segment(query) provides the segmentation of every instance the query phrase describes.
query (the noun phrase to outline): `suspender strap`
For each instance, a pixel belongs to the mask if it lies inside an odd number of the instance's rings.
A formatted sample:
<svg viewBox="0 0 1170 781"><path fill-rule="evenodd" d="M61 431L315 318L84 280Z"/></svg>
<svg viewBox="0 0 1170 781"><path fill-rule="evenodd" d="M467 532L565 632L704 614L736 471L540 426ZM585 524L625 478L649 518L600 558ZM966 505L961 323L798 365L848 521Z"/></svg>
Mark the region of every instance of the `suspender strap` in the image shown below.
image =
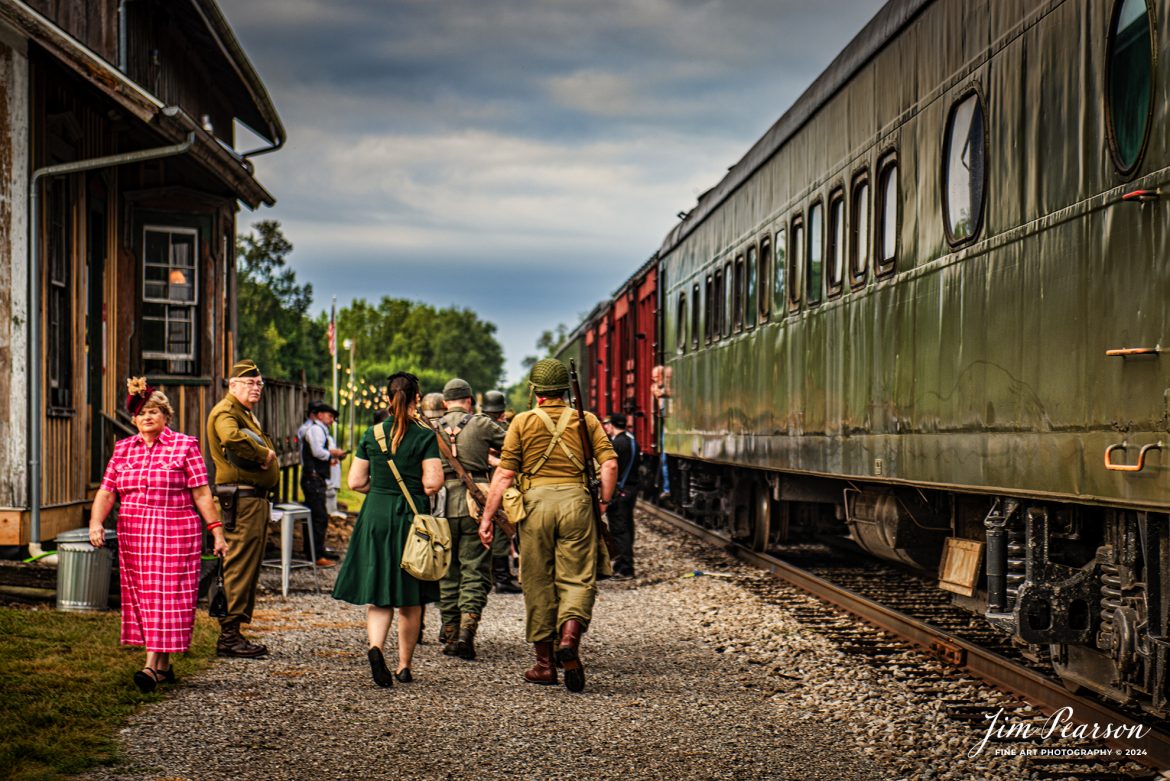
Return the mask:
<svg viewBox="0 0 1170 781"><path fill-rule="evenodd" d="M389 454L386 443L387 439L385 429L389 421L385 421L379 425L374 427L375 438L382 452L387 455L387 462L404 496L414 515L418 515L419 513L411 495L407 488L393 459L393 456Z"/></svg>
<svg viewBox="0 0 1170 781"><path fill-rule="evenodd" d="M579 470L584 471L584 466L580 459L563 443L562 437L573 417L572 410L566 409L555 426L548 413L538 406L533 411L553 436L533 470L526 474L530 477L535 476L544 466L555 447L559 444L570 460Z"/></svg>

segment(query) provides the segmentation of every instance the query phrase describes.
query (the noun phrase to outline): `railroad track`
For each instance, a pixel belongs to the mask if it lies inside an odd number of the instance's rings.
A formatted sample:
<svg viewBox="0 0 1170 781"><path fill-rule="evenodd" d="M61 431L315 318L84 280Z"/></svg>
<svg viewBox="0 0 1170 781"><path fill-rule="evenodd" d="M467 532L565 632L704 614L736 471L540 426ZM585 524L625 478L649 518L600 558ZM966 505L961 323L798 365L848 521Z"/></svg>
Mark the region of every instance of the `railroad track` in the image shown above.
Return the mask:
<svg viewBox="0 0 1170 781"><path fill-rule="evenodd" d="M1058 712L1072 713L1071 724L1114 725L1127 732L1137 727L1150 728L1149 722L1104 702L1069 691L1055 676L1028 662L997 633L971 620L970 614L950 605L948 596L932 589L902 589L915 592L909 601L903 592L896 607L880 603L882 587L876 585L882 565L864 559L829 572L824 557L813 556L812 566L803 566L740 546L724 534L709 530L661 507L640 501L639 510L690 534L820 600L820 604L804 602L787 606L796 618L834 641L845 652L862 655L871 663L893 669L906 668L906 644L941 664L912 670L913 689L942 698L950 717L968 723L981 732L987 727L988 713L1002 707L1005 713L1025 713L1021 709L1028 703L1036 710L1023 717L1034 727L1033 742L1047 719ZM1153 728L1139 739L1117 737L1087 742L1083 754L1037 752L1027 758L1036 778L1091 778L1095 781L1170 778L1156 771L1170 769L1170 733ZM946 680L964 672L995 687L989 699L947 698ZM766 585L750 584L772 603L788 601ZM1077 765L1102 764L1118 765L1107 772L1078 770ZM1108 756L1093 752L1092 745L1113 749ZM1017 735L991 741L1029 742ZM840 611L862 619L861 626ZM912 613L929 614L929 618L915 617Z"/></svg>

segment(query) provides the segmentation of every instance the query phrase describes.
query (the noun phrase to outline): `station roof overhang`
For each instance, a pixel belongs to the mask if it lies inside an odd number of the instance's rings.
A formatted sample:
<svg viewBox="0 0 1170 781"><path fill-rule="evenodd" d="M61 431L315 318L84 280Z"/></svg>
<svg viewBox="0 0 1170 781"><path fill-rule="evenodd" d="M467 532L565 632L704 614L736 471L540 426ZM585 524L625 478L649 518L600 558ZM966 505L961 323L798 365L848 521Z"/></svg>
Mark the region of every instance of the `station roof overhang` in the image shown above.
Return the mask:
<svg viewBox="0 0 1170 781"><path fill-rule="evenodd" d="M254 178L251 163L222 142L179 108L166 104L28 5L18 0L3 0L0 4L0 23L10 28L18 35L39 47L115 103L128 114L154 130L165 142L178 144L193 133L194 141L188 154L229 188L249 208L275 204L275 198ZM283 129L276 123L280 133L271 142L283 144ZM207 0L196 0L201 5L215 5Z"/></svg>

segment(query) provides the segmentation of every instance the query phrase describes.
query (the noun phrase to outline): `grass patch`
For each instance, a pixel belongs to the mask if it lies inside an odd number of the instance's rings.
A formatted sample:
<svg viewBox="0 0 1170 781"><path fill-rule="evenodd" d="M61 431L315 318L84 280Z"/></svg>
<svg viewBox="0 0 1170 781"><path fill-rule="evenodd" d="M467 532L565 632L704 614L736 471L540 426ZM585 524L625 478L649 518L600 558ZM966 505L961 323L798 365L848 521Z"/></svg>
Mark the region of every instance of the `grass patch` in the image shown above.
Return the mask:
<svg viewBox="0 0 1170 781"><path fill-rule="evenodd" d="M0 723L5 733L0 750L0 776L21 781L55 781L84 772L93 766L114 764L119 755L116 733L142 704L160 700L165 694L141 694L132 682L132 674L143 667L145 650L119 646L120 618L116 612L85 614L0 607ZM172 654L172 664L181 680L205 668L213 655L219 625L204 612L198 613L191 649L185 654Z"/></svg>

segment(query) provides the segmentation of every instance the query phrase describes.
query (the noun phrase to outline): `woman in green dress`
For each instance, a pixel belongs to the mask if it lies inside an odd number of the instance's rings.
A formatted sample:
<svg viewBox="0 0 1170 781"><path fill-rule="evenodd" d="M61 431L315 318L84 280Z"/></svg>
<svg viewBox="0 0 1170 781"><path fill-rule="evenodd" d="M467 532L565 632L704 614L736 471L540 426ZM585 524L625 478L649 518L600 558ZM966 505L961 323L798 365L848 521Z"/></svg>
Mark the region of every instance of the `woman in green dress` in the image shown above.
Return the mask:
<svg viewBox="0 0 1170 781"><path fill-rule="evenodd" d="M390 376L386 393L390 401L390 417L381 424L390 453L381 450L373 427L366 431L358 445L347 477L350 489L369 494L359 513L344 561L338 573L333 595L336 599L367 606L368 656L374 681L378 686L391 687L395 677L404 684L412 679L410 668L425 603L438 601L438 583L417 580L401 568L402 551L414 516L387 462L391 456L417 507L428 507L426 496L437 493L445 483L434 431L416 420L416 409L420 396L418 379L406 372ZM383 650L396 606L399 610L398 637L398 665L393 677L385 664Z"/></svg>

